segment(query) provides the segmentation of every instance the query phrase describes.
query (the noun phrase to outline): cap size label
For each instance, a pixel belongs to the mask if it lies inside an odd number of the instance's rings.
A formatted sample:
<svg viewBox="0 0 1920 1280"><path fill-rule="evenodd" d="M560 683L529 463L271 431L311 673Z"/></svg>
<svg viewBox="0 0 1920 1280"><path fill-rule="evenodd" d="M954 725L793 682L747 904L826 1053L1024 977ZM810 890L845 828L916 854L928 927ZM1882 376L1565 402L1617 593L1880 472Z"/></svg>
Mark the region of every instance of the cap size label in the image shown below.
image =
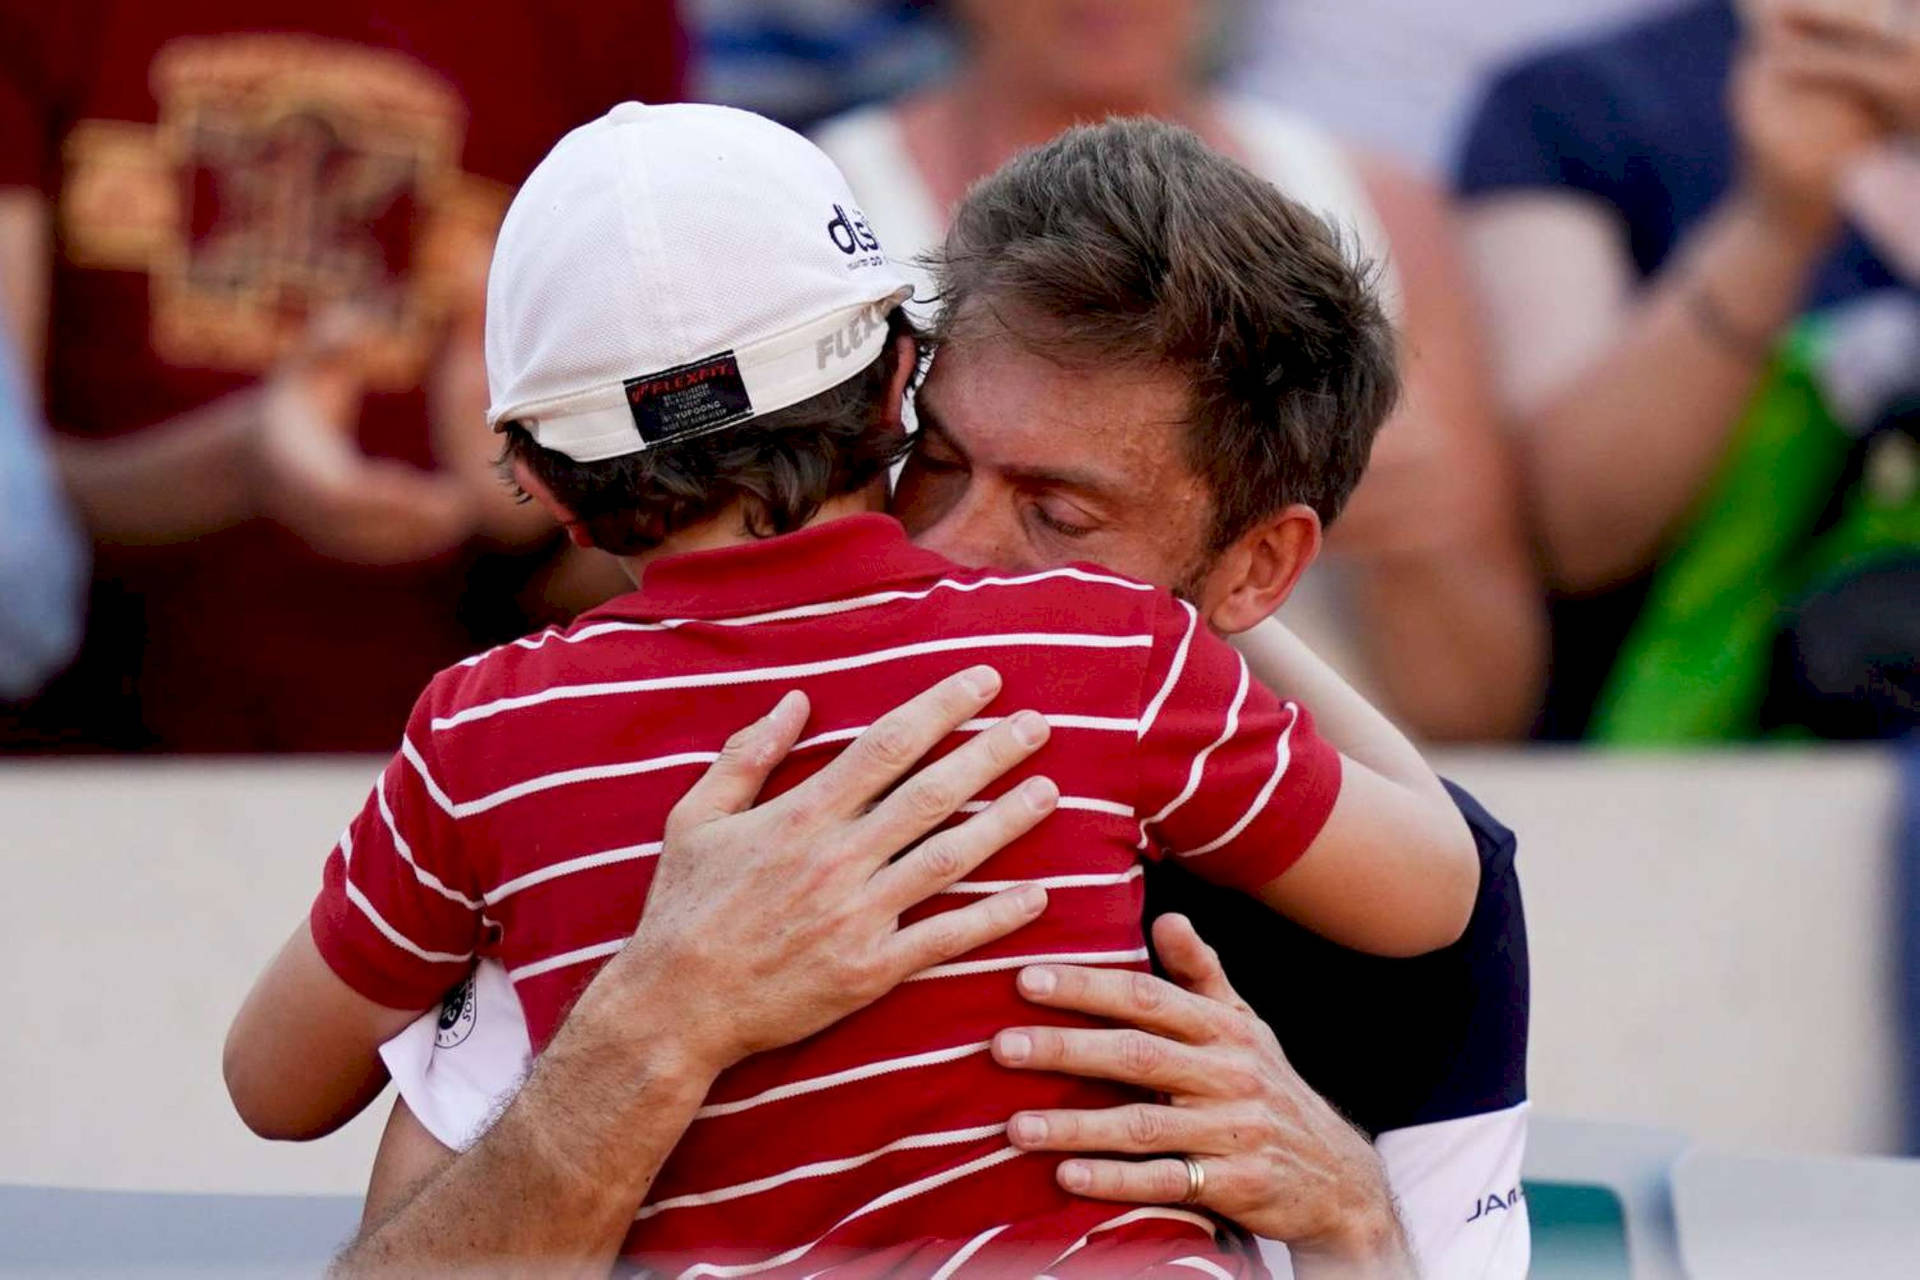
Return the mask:
<svg viewBox="0 0 1920 1280"><path fill-rule="evenodd" d="M637 430L644 441L651 444L728 427L753 417L754 411L733 352L727 351L715 356L622 382Z"/></svg>

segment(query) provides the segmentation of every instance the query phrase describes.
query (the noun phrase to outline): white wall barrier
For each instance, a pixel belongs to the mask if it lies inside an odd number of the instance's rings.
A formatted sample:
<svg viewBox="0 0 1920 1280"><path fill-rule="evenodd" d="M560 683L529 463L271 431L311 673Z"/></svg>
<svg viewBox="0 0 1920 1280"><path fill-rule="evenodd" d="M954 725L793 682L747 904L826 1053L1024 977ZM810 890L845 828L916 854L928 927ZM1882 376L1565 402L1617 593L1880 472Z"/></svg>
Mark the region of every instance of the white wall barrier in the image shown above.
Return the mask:
<svg viewBox="0 0 1920 1280"><path fill-rule="evenodd" d="M1533 1096L1542 1111L1664 1125L1701 1139L1752 1149L1851 1153L1892 1151L1898 1131L1891 885L1895 767L1880 753L1839 750L1654 757L1535 752L1453 754L1444 765L1519 833L1534 964ZM378 1130L378 1114L309 1147L255 1141L229 1112L220 1078L220 1037L250 978L301 918L329 844L363 798L378 763L353 759L302 763L123 762L6 764L0 771L6 887L0 893L0 1181L155 1190L353 1191L359 1189Z"/></svg>

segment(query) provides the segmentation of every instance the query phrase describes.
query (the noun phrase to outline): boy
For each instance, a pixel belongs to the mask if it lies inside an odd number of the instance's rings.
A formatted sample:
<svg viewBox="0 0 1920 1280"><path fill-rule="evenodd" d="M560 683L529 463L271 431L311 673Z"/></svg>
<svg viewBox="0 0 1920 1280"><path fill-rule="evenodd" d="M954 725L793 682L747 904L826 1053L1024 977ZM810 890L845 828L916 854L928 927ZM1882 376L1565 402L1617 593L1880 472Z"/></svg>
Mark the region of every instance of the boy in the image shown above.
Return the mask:
<svg viewBox="0 0 1920 1280"><path fill-rule="evenodd" d="M994 1030L1033 1015L1011 991L1011 971L1037 958L1142 967L1139 857L1167 853L1353 945L1393 951L1442 946L1461 930L1472 896L1475 855L1450 805L1339 759L1298 708L1267 696L1191 608L1144 586L1081 566L1009 577L962 571L912 547L880 510L915 354L899 280L831 165L796 136L738 111L626 106L566 138L528 182L503 226L489 290L489 373L516 480L566 522L575 541L620 555L643 586L566 630L515 643L443 673L420 700L399 755L333 856L305 945L357 999L411 1014L436 1002L481 953L505 966L539 1049L596 967L633 932L668 807L720 743L715 726L761 712L788 686L806 690L822 724L774 783L792 786L903 694L976 662L991 661L1029 739L1061 736L1025 776L996 800L1058 810L956 897L1036 884L1054 893L1046 916L986 954L931 970L819 1037L748 1061L724 1077L656 1185L627 1245L650 1262L738 1263L739 1273L813 1272L844 1252L888 1250L889 1265L931 1272L962 1242L992 1231L996 1265L1038 1272L1073 1248L1076 1267L1103 1272L1195 1257L1240 1266L1203 1217L1177 1210L1126 1213L1064 1195L1044 1162L1008 1147L1004 1121L1024 1107L1100 1106L1128 1096L1104 1085L1001 1073L984 1052ZM229 1078L273 1079L256 1065L296 1056L243 1010ZM243 1113L258 1125L275 1104L268 1091L235 1085ZM1350 899L1362 884L1375 910L1357 920Z"/></svg>

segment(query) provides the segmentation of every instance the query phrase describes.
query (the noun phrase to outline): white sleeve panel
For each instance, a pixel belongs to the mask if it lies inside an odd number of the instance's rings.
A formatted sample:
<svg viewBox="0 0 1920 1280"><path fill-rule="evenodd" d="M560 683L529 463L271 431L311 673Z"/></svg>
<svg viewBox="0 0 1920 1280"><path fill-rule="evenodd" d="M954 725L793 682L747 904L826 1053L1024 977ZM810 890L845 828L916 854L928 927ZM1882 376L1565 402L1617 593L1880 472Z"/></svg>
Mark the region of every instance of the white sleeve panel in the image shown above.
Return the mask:
<svg viewBox="0 0 1920 1280"><path fill-rule="evenodd" d="M1526 1205L1520 1185L1529 1103L1508 1109L1382 1133L1376 1142L1423 1280L1526 1280L1530 1263L1530 1235ZM1262 1256L1276 1280L1288 1280L1294 1275L1286 1246L1260 1238Z"/></svg>
<svg viewBox="0 0 1920 1280"><path fill-rule="evenodd" d="M467 983L451 991L440 1009L428 1011L380 1048L381 1055L401 1096L421 1123L439 1141L457 1152L472 1145L516 1092L532 1063L531 1043L520 1002L501 964L482 960Z"/></svg>
<svg viewBox="0 0 1920 1280"><path fill-rule="evenodd" d="M1375 1141L1399 1204L1403 1221L1425 1280L1524 1280L1530 1264L1530 1230L1526 1203L1520 1186L1530 1104L1523 1102L1513 1108L1381 1133Z"/></svg>

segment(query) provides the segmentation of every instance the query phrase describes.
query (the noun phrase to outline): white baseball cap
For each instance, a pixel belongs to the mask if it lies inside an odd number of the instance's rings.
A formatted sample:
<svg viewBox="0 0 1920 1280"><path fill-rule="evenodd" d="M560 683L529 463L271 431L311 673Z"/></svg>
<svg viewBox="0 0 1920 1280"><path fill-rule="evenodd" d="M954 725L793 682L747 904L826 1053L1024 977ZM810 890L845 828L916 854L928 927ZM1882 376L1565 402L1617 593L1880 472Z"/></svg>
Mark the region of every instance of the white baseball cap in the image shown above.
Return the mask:
<svg viewBox="0 0 1920 1280"><path fill-rule="evenodd" d="M867 369L886 347L887 311L911 295L911 285L887 258L837 167L814 144L779 124L734 108L688 104L653 106L627 102L565 136L531 174L510 205L497 239L488 280L485 334L490 426L517 421L542 445L583 463L604 460L729 427L815 396Z"/></svg>

